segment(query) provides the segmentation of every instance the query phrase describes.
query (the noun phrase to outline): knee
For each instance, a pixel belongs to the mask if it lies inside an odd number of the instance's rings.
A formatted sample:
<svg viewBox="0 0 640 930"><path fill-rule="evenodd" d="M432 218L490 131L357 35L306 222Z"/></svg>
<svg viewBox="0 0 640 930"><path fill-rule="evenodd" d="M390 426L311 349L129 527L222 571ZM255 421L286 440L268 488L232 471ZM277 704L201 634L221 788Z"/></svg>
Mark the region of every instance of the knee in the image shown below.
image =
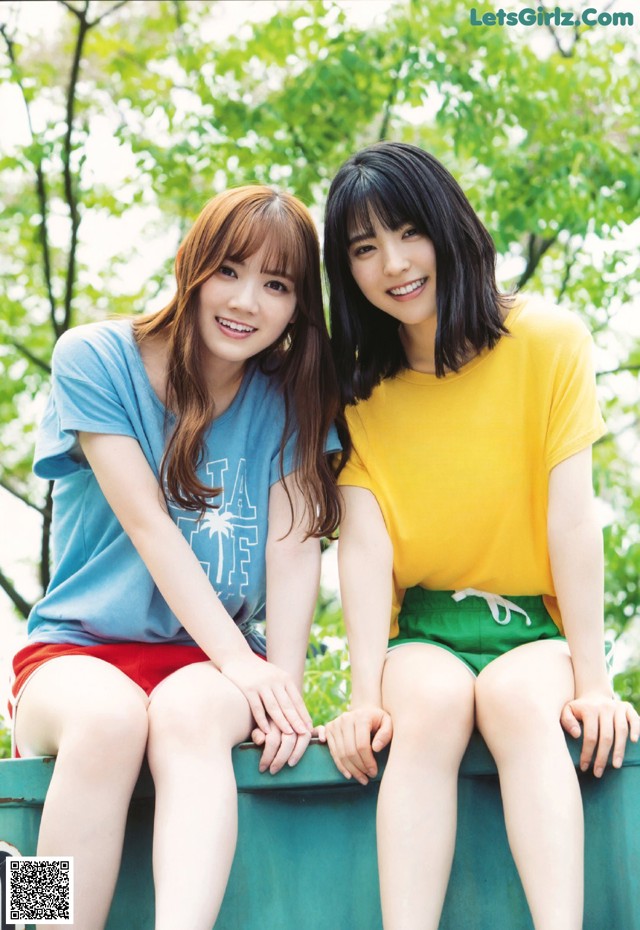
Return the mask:
<svg viewBox="0 0 640 930"><path fill-rule="evenodd" d="M469 682L462 683L458 680L451 682L440 680L436 683L423 682L416 686L413 692L392 715L394 730L394 740L414 747L416 751L426 748L432 751L440 745L453 748L459 745L463 749L469 740L474 724L473 680L469 675Z"/></svg>
<svg viewBox="0 0 640 930"><path fill-rule="evenodd" d="M61 735L59 755L73 753L76 764L89 768L99 777L102 772L113 772L115 766L120 770L139 769L145 749L148 733L148 721L146 707L135 695L128 701L125 697L97 707L80 708Z"/></svg>
<svg viewBox="0 0 640 930"><path fill-rule="evenodd" d="M531 733L559 723L560 708L556 709L541 688L524 687L521 679L516 670L507 669L493 670L489 668L479 676L476 687L476 718L478 729L489 743L496 736L527 734L529 739Z"/></svg>
<svg viewBox="0 0 640 930"><path fill-rule="evenodd" d="M176 700L174 694L159 694L152 699L149 709L149 737L154 747L162 746L163 750L192 754L197 752L209 755L219 749L229 750L247 734L238 735L235 723L237 716L237 698L233 694L234 701L224 694L224 690L218 695L203 694L184 696L183 700Z"/></svg>

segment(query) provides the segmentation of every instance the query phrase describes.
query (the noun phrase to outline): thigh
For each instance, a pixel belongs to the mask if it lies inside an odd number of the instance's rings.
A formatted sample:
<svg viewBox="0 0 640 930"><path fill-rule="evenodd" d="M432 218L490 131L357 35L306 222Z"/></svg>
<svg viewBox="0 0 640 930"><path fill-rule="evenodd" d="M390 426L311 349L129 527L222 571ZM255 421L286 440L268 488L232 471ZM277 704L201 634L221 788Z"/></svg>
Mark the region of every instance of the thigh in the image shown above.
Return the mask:
<svg viewBox="0 0 640 930"><path fill-rule="evenodd" d="M430 644L414 643L398 647L389 653L383 670L383 705L390 714L394 724L394 734L406 728L417 730L416 735L422 735L431 728L436 728L441 732L450 727L469 735L473 725L475 677L469 667L449 650Z"/></svg>
<svg viewBox="0 0 640 930"><path fill-rule="evenodd" d="M129 727L140 729L141 719L146 713L148 699L143 690L116 667L102 660L90 656L72 655L52 659L40 666L26 683L19 698L15 712L14 724L17 749L22 756L57 754L62 741L74 731L83 739L104 739L109 725L124 738Z"/></svg>
<svg viewBox="0 0 640 930"><path fill-rule="evenodd" d="M566 640L542 640L521 645L505 653L486 666L479 675L476 686L476 709L478 725L481 730L495 720L505 723L512 721L516 726L525 727L543 718L558 722L563 706L574 697L575 688L572 663Z"/></svg>
<svg viewBox="0 0 640 930"><path fill-rule="evenodd" d="M187 665L173 673L162 681L151 693L149 709L150 725L150 746L162 740L173 742L178 741L191 746L205 745L209 740L232 746L248 738L253 725L253 719L247 700L238 687L221 673L210 661Z"/></svg>

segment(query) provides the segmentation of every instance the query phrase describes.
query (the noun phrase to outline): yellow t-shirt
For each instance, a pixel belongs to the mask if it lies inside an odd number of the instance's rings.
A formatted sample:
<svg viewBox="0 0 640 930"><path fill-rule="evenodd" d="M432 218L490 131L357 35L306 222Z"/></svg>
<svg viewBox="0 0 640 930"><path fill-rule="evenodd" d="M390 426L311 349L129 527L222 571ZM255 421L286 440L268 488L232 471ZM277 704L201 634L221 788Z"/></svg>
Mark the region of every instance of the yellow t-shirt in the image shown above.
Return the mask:
<svg viewBox="0 0 640 930"><path fill-rule="evenodd" d="M508 332L491 351L486 349L457 372L442 378L408 369L376 386L370 398L346 410L354 449L338 483L371 489L379 504L394 548L394 596L390 637L398 636L397 618L406 588L419 585L432 590L458 590L469 588L505 595L544 595L547 608L561 631L562 625L551 574L547 543L548 476L553 466L596 441L606 430L597 404L590 333L577 316L565 310L530 300L515 304L505 321Z"/></svg>

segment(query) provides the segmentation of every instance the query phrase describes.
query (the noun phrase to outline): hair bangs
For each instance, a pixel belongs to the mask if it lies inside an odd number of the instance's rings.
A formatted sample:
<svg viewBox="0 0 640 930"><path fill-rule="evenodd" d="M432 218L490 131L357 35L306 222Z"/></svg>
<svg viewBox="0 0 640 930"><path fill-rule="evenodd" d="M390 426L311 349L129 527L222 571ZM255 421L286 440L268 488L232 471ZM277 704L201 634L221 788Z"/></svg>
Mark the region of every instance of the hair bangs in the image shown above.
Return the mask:
<svg viewBox="0 0 640 930"><path fill-rule="evenodd" d="M371 166L358 166L359 170L353 179L351 189L345 192L345 202L348 206L345 217L346 223L341 224L347 229L350 236L355 233L373 235L374 220L390 231L397 230L407 223L423 224L415 199L402 177L395 177L377 170Z"/></svg>
<svg viewBox="0 0 640 930"><path fill-rule="evenodd" d="M241 263L264 248L261 272L285 277L296 283L303 279L306 264L299 219L295 213L291 214L284 203L275 195L273 200L250 205L254 208L243 211L243 215L237 215L230 218L228 227L225 231L224 255L219 258Z"/></svg>

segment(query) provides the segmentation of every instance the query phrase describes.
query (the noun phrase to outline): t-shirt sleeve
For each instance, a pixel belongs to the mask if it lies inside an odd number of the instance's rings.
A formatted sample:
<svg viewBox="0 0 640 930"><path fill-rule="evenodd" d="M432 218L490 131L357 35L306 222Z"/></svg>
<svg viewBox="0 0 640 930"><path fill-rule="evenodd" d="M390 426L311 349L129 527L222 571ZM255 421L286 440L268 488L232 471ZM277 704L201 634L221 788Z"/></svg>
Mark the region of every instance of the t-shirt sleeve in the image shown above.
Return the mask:
<svg viewBox="0 0 640 930"><path fill-rule="evenodd" d="M597 401L592 339L588 332L582 331L577 345L558 362L548 428L546 447L546 463L549 471L562 461L592 444L607 432Z"/></svg>
<svg viewBox="0 0 640 930"><path fill-rule="evenodd" d="M365 449L368 447L366 429L357 407L349 407L346 412L346 418L352 445L348 460L338 476L338 485L343 486L353 486L360 487L370 490L375 494L376 490L370 473L365 463Z"/></svg>
<svg viewBox="0 0 640 930"><path fill-rule="evenodd" d="M93 347L84 326L65 334L58 342L53 352L51 390L44 416L39 429L34 460L34 471L40 478L53 479L69 474L87 465L79 448L77 437L78 431L131 436L135 438L135 432L122 400L115 388L109 373L107 362Z"/></svg>
<svg viewBox="0 0 640 930"><path fill-rule="evenodd" d="M285 477L293 472L296 467L295 449L298 432L294 431L285 445L283 459L283 466L282 475ZM331 425L325 443L325 449L326 455L341 451L341 444L335 426ZM280 453L278 449L272 458L270 472L270 487L281 479L280 462Z"/></svg>

